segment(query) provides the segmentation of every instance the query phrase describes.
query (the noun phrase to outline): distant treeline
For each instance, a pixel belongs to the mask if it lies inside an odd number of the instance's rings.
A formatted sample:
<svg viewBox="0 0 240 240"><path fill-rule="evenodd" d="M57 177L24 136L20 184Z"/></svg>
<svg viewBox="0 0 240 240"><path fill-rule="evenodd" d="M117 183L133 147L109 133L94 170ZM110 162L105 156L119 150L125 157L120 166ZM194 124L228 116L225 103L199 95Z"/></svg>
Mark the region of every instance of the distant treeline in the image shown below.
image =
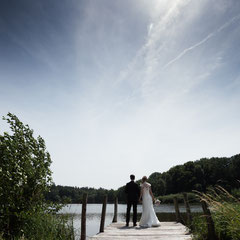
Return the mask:
<svg viewBox="0 0 240 240"><path fill-rule="evenodd" d="M161 172L156 172L150 175L148 180L152 185L152 189L155 196L160 196L185 192L190 192L193 190L204 192L211 186L219 185L230 191L234 189L238 189L240 185L240 154L227 158L228 157L217 158L205 158L195 161L190 161L182 165L175 166L166 172L160 173ZM100 189L90 188L83 188L63 186L57 186L53 185L50 192L46 196L47 199L55 202L63 202L80 203L84 193L88 193L88 203L101 203L104 195L108 194L108 201L113 203L114 196L118 196L119 202L125 202L124 185L117 190L109 190L101 188ZM140 180L136 181L140 183Z"/></svg>
<svg viewBox="0 0 240 240"><path fill-rule="evenodd" d="M93 188L83 187L81 188L77 187L54 185L52 185L51 188L50 192L46 194L46 199L53 202L70 203L81 203L82 198L83 194L87 193L88 195L88 203L102 203L103 198L107 193L108 197L108 202L113 202L116 193L113 189L109 190L101 188L97 189Z"/></svg>

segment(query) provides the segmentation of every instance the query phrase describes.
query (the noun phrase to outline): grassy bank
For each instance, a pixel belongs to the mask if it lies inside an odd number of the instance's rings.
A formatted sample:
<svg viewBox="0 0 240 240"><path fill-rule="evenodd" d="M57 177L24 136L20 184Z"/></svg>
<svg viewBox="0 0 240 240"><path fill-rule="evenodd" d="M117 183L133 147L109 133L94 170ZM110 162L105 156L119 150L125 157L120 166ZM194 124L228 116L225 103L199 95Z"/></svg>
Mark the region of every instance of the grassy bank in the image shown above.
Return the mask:
<svg viewBox="0 0 240 240"><path fill-rule="evenodd" d="M183 196L182 192L177 194L173 194L156 197L161 201L162 204L173 204L173 201L174 197L177 197L179 203L184 203ZM187 193L189 202L192 203L199 203L199 198L194 193L190 192L191 193Z"/></svg>
<svg viewBox="0 0 240 240"><path fill-rule="evenodd" d="M59 215L48 213L34 213L29 215L23 219L24 223L21 229L18 234L14 236L14 240L54 240L59 239L70 240L74 240L74 232L73 225L70 221L69 216ZM13 239L12 236L7 233L2 233L0 236L0 240L7 239Z"/></svg>
<svg viewBox="0 0 240 240"><path fill-rule="evenodd" d="M175 213L157 213L157 216L160 222L174 222L176 221L176 217ZM180 213L181 219L183 224L186 225L187 225L187 214L185 211L184 213ZM196 214L195 212L191 214L194 218L197 218L201 216L202 214L197 212Z"/></svg>
<svg viewBox="0 0 240 240"><path fill-rule="evenodd" d="M215 231L217 236L219 240L240 240L240 203L239 199L235 197L224 189L220 187L216 188L207 194L200 194L200 198L207 203L210 207L215 227ZM204 215L199 217L194 217L193 222L193 232L195 240L203 240L207 239L207 228L206 221Z"/></svg>

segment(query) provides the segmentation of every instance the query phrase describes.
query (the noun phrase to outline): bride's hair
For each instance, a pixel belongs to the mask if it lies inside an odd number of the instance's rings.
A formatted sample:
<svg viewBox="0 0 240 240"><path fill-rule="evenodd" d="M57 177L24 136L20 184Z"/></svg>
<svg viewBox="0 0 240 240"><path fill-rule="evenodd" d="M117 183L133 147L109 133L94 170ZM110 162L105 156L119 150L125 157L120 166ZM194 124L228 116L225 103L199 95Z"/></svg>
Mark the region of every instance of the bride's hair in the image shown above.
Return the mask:
<svg viewBox="0 0 240 240"><path fill-rule="evenodd" d="M147 177L145 176L143 176L142 179L143 182L146 182L147 181Z"/></svg>

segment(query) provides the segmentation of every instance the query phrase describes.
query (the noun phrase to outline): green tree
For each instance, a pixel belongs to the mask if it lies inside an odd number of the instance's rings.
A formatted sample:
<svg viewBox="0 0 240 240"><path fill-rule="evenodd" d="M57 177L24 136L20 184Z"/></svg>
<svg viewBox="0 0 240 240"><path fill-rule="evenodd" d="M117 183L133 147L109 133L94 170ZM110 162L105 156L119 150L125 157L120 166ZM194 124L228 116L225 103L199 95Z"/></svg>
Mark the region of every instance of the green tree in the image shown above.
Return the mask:
<svg viewBox="0 0 240 240"><path fill-rule="evenodd" d="M119 203L126 203L126 198L125 189L125 185L123 186L119 188L118 187L117 194L117 195Z"/></svg>
<svg viewBox="0 0 240 240"><path fill-rule="evenodd" d="M166 182L163 180L162 175L161 173L157 172L153 173L149 176L149 179L148 179L152 186L152 190L155 196L157 196L164 195L166 191Z"/></svg>
<svg viewBox="0 0 240 240"><path fill-rule="evenodd" d="M22 235L23 227L26 223L25 219L32 213L46 210L48 206L44 206L44 193L48 191L52 182L50 168L51 160L50 155L46 150L45 141L39 136L34 139L33 132L28 125L24 125L14 114L8 113L6 117L2 117L10 125L11 133L4 132L0 137L0 232L2 231L5 237Z"/></svg>

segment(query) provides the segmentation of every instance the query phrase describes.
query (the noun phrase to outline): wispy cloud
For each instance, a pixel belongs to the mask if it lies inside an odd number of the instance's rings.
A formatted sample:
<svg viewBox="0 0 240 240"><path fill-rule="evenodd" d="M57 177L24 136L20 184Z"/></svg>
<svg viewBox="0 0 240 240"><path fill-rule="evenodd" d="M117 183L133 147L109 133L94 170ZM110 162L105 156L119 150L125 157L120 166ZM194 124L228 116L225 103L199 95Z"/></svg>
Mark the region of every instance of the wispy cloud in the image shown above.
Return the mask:
<svg viewBox="0 0 240 240"><path fill-rule="evenodd" d="M214 36L222 31L230 25L236 21L240 19L240 15L238 15L234 17L220 27L218 29L207 35L207 37L206 37L197 43L192 46L188 48L183 50L178 56L168 62L164 67L165 70L169 66L174 63L181 58L190 51L191 51L200 46L206 42L210 39L214 37Z"/></svg>
<svg viewBox="0 0 240 240"><path fill-rule="evenodd" d="M167 9L163 16L155 16L153 21L149 24L148 29L148 35L146 39L145 43L138 51L132 61L128 64L127 68L121 71L120 75L115 82L116 85L124 81L130 82L133 88L133 92L131 95L142 93L145 97L151 93L148 93L150 84L152 80L159 72L159 61L162 58L161 53L165 47L165 43L166 33L171 24L175 21L180 13L180 9L187 5L187 3L190 1L178 0L167 4ZM160 4L159 11L163 8L166 8L166 6L161 6ZM162 11L158 13L161 15ZM138 89L138 91L135 90Z"/></svg>

